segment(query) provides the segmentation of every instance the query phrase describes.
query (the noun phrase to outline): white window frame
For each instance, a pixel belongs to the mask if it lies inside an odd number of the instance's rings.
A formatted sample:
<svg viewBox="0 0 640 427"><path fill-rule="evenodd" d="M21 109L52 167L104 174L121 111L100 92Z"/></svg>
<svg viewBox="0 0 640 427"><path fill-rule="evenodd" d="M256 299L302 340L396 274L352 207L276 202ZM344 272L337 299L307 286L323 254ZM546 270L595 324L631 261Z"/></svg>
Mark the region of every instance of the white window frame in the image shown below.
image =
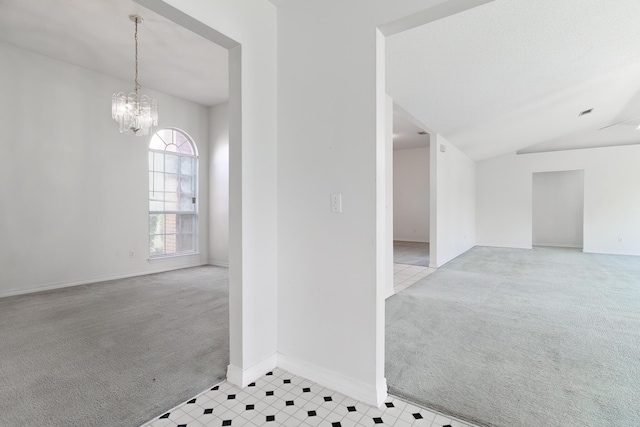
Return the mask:
<svg viewBox="0 0 640 427"><path fill-rule="evenodd" d="M157 130L149 141L148 153L177 156L179 159L184 158L189 158L194 159L194 169L191 175L193 182L193 194L195 198L194 208L192 211L176 210L151 210L151 195L153 192L151 178L148 184L148 208L149 212L148 217L149 225L149 262L153 262L165 259L197 255L199 254L198 224L199 214L199 188L198 184L199 172L199 159L197 146L189 134L180 129L174 128L165 128ZM193 250L183 251L170 253L166 253L166 245L164 253L156 254L151 253L152 236L159 235L152 233L151 226L151 216L154 215L193 215L193 226L192 230L193 238ZM178 133L183 135L189 143L194 154L192 155L175 151L162 150L151 148L151 143L154 136L163 131L172 131L172 141L174 140L173 133ZM148 165L148 173L161 173L153 168L152 170L152 164L149 160ZM180 233L176 232L176 243L179 239ZM178 161L180 171L182 162ZM162 174L166 173L163 166ZM178 173L178 178L183 174ZM168 236L165 232L163 236ZM178 198L178 207L180 201ZM161 138L165 144L167 143Z"/></svg>

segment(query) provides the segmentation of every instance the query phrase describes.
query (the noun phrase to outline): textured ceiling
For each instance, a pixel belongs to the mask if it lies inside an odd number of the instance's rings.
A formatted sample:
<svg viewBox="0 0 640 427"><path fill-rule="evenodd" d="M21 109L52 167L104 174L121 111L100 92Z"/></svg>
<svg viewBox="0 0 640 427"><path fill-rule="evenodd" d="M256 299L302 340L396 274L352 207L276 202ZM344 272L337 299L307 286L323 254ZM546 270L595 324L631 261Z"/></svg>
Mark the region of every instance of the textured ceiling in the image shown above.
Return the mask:
<svg viewBox="0 0 640 427"><path fill-rule="evenodd" d="M132 13L140 14L145 20L138 30L140 75L139 80L144 92L145 87L165 92L206 106L218 104L228 99L228 51L129 0L0 0L0 41L66 62L131 82L130 87L122 87L123 91L128 92L133 89L134 69L134 24L127 16Z"/></svg>
<svg viewBox="0 0 640 427"><path fill-rule="evenodd" d="M525 149L542 151L606 145L616 145L640 142L640 133L630 126L621 126L602 131L596 130L611 123L640 115L640 1L636 0L496 0L496 1L387 38L386 44L387 90L396 103L431 129L443 135L471 157L477 160ZM578 117L578 112L594 107L592 114Z"/></svg>

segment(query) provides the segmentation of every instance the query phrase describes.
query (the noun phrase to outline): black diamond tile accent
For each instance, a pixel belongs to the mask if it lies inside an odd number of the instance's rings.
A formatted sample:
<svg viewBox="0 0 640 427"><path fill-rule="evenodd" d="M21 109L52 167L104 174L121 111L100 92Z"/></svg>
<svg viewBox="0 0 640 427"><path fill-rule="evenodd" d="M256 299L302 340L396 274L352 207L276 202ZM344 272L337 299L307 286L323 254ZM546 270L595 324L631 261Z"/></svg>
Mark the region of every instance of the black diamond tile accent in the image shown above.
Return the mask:
<svg viewBox="0 0 640 427"><path fill-rule="evenodd" d="M248 404L247 406L246 404L246 410L254 410L255 408L256 407L252 404Z"/></svg>
<svg viewBox="0 0 640 427"><path fill-rule="evenodd" d="M274 395L274 391L266 391L266 396L272 396Z"/></svg>
<svg viewBox="0 0 640 427"><path fill-rule="evenodd" d="M342 427L342 426L340 422L332 422L332 427Z"/></svg>
<svg viewBox="0 0 640 427"><path fill-rule="evenodd" d="M204 414L212 414L213 410L213 408L208 408L204 410Z"/></svg>
<svg viewBox="0 0 640 427"><path fill-rule="evenodd" d="M326 402L332 401L332 397L330 396L325 396L324 399L325 403Z"/></svg>
<svg viewBox="0 0 640 427"><path fill-rule="evenodd" d="M285 384L290 384L291 382L291 380L290 379L286 379L282 382Z"/></svg>
<svg viewBox="0 0 640 427"><path fill-rule="evenodd" d="M269 415L267 416L266 417L266 421L269 422L275 421L275 416L273 415Z"/></svg>
<svg viewBox="0 0 640 427"><path fill-rule="evenodd" d="M414 413L412 414L415 419L423 419L423 416L419 413Z"/></svg>
<svg viewBox="0 0 640 427"><path fill-rule="evenodd" d="M385 405L387 408L392 408L396 406L391 402L386 402Z"/></svg>
<svg viewBox="0 0 640 427"><path fill-rule="evenodd" d="M181 424L176 427L187 427L187 424Z"/></svg>
<svg viewBox="0 0 640 427"><path fill-rule="evenodd" d="M312 390L308 387L304 387L306 388L303 388L303 392L306 393L311 391Z"/></svg>
<svg viewBox="0 0 640 427"><path fill-rule="evenodd" d="M236 396L235 394L230 394L232 395L228 395L228 400L233 400L237 397Z"/></svg>
<svg viewBox="0 0 640 427"><path fill-rule="evenodd" d="M443 425L445 426L441 426L444 427L453 427L450 425Z"/></svg>
<svg viewBox="0 0 640 427"><path fill-rule="evenodd" d="M286 402L286 406L292 406L294 405L294 401L290 400L289 400L287 401Z"/></svg>
<svg viewBox="0 0 640 427"><path fill-rule="evenodd" d="M311 410L307 412L308 416L311 417L316 416L317 414L315 410Z"/></svg>
<svg viewBox="0 0 640 427"><path fill-rule="evenodd" d="M272 376L273 374L273 372L269 372L265 375L268 376Z"/></svg>
<svg viewBox="0 0 640 427"><path fill-rule="evenodd" d="M382 424L383 422L382 418L378 417L374 417L376 418L373 418L374 424Z"/></svg>
<svg viewBox="0 0 640 427"><path fill-rule="evenodd" d="M196 400L195 398L190 400L186 403L189 404L193 404L197 401Z"/></svg>
<svg viewBox="0 0 640 427"><path fill-rule="evenodd" d="M255 384L257 383L253 382L249 384L248 387L254 387L257 385Z"/></svg>
<svg viewBox="0 0 640 427"><path fill-rule="evenodd" d="M211 391L215 391L219 390L219 386L214 386L212 389L211 387Z"/></svg>
<svg viewBox="0 0 640 427"><path fill-rule="evenodd" d="M163 415L158 418L160 419L165 419L169 418L170 414L171 413L167 413L163 414Z"/></svg>
<svg viewBox="0 0 640 427"><path fill-rule="evenodd" d="M230 426L232 425L232 421L230 420L223 420L222 425L223 426Z"/></svg>
<svg viewBox="0 0 640 427"><path fill-rule="evenodd" d="M348 406L347 409L350 412L355 412L356 410L355 406Z"/></svg>

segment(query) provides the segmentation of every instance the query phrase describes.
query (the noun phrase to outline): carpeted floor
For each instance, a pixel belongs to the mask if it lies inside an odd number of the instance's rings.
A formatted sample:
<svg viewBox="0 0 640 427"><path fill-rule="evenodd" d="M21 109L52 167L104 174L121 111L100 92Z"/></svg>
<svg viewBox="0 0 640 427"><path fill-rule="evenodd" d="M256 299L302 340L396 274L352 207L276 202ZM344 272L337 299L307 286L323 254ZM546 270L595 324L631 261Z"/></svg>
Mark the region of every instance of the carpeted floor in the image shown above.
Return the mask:
<svg viewBox="0 0 640 427"><path fill-rule="evenodd" d="M0 299L0 426L81 426L85 427L138 426L225 378L229 354L228 319L228 269L206 266L157 274Z"/></svg>
<svg viewBox="0 0 640 427"><path fill-rule="evenodd" d="M640 257L587 254L574 250L543 248L524 250L477 247L457 258L408 289L388 299L386 305L386 376L392 393L452 415L486 426L513 427L592 426L640 426Z"/></svg>
<svg viewBox="0 0 640 427"><path fill-rule="evenodd" d="M394 241L394 263L413 265L428 267L429 265L429 242L418 242Z"/></svg>

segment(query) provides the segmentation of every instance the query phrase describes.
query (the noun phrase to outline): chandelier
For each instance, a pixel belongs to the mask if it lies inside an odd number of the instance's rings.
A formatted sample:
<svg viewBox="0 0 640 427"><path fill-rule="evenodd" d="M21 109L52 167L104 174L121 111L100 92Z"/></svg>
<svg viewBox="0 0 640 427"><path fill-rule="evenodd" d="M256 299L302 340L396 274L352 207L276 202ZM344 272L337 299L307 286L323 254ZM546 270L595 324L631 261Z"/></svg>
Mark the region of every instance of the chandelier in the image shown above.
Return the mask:
<svg viewBox="0 0 640 427"><path fill-rule="evenodd" d="M143 18L137 15L133 14L128 16L135 24L135 91L128 94L121 92L112 95L112 117L119 125L119 129L121 133L127 133L132 132L136 135L147 135L152 127L158 125L157 103L156 99L152 100L146 95L139 96L138 92L141 87L138 82L138 24L143 22Z"/></svg>

